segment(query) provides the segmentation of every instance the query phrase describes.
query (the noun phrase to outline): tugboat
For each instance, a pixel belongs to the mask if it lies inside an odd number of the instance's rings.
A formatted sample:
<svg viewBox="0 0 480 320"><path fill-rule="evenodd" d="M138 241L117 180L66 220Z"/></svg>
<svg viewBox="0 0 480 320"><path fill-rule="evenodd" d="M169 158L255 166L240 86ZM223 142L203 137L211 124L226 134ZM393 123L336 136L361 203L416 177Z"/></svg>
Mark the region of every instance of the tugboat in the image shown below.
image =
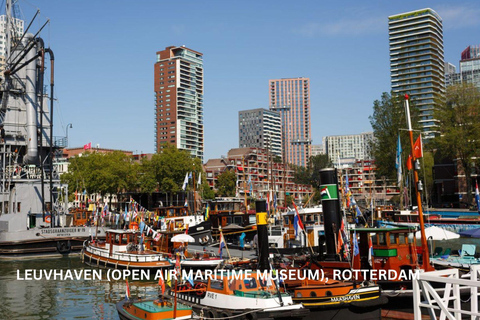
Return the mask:
<svg viewBox="0 0 480 320"><path fill-rule="evenodd" d="M54 140L53 134L54 78L54 55L52 49L45 47L44 41L30 33L23 34L23 21L12 17L12 0L6 0L5 42L6 55L0 90L0 258L24 257L30 255L66 255L73 251L80 251L83 243L90 235L89 227L71 226L66 223L68 211L61 199L68 199L68 186L60 183L60 177L54 161L55 154L65 146L64 140ZM50 60L50 91L48 95L43 93L46 55ZM98 236L105 237L104 230L99 230Z"/></svg>
<svg viewBox="0 0 480 320"><path fill-rule="evenodd" d="M193 289L181 290L177 291L176 296L182 303L191 305L196 313L207 318L222 318L237 317L245 319L300 319L305 317L309 312L300 303L294 303L291 296L285 293L280 293L273 280L268 278L263 280L259 274L254 272L247 276L246 273L238 273L238 276L230 276L226 274L218 274L208 278L208 282L196 282ZM175 293L171 292L166 294L175 297Z"/></svg>

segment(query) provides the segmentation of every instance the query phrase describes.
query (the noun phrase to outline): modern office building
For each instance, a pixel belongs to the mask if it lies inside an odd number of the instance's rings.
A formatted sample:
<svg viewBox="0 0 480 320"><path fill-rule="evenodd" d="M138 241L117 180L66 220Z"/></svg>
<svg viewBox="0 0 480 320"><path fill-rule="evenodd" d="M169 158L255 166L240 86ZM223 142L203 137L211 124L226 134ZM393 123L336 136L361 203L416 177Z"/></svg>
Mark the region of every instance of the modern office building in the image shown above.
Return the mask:
<svg viewBox="0 0 480 320"><path fill-rule="evenodd" d="M392 92L400 94L409 94L412 103L419 107L420 113L420 122L425 138L431 138L438 132L436 128L438 124L433 115L436 101L443 99L445 92L445 79L442 18L433 10L428 8L420 10L389 16L389 36L391 80Z"/></svg>
<svg viewBox="0 0 480 320"><path fill-rule="evenodd" d="M7 39L6 35L7 17L6 15L0 15L0 70L5 70L5 62L6 52L7 42L6 44ZM11 31L11 37L15 39L20 39L24 32L24 21L19 19L13 18L10 29Z"/></svg>
<svg viewBox="0 0 480 320"><path fill-rule="evenodd" d="M370 148L371 142L374 138L373 132L372 132L358 134L329 136L323 138L323 143L326 152L331 162L338 165L340 161L340 166L349 165L359 161L372 159Z"/></svg>
<svg viewBox="0 0 480 320"><path fill-rule="evenodd" d="M282 149L284 162L301 166L306 166L311 153L311 128L310 105L310 82L308 78L299 77L301 78L290 78L271 80L269 82L269 90L270 110L277 111L280 113L282 121Z"/></svg>
<svg viewBox="0 0 480 320"><path fill-rule="evenodd" d="M239 148L252 147L265 149L272 154L277 156L282 157L281 132L281 120L279 112L259 108L257 109L239 111Z"/></svg>
<svg viewBox="0 0 480 320"><path fill-rule="evenodd" d="M174 144L177 148L189 151L192 156L200 158L203 162L204 144L203 111L203 54L199 52L189 49L184 46L178 47L171 46L162 51L157 52L157 58L154 67L155 113L155 151L160 153L162 146L166 143Z"/></svg>
<svg viewBox="0 0 480 320"><path fill-rule="evenodd" d="M469 46L461 53L460 68L460 72L456 73L455 69L450 69L445 71L446 81L447 86L456 84L465 83L473 84L480 89L480 46Z"/></svg>

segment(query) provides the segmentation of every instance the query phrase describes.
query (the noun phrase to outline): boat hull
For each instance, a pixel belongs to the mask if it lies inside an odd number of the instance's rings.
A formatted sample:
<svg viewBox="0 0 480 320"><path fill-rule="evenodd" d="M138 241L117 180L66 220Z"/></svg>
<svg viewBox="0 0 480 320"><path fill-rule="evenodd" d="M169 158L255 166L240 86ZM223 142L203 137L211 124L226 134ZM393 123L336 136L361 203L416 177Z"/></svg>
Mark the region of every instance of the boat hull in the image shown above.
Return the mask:
<svg viewBox="0 0 480 320"><path fill-rule="evenodd" d="M91 232L90 228L82 227L64 227L59 228L41 228L31 229L14 233L10 232L0 233L0 259L7 259L30 258L41 256L63 256L74 253L80 253L83 247L83 243L87 240L91 238ZM105 232L99 230L99 238L105 238Z"/></svg>
<svg viewBox="0 0 480 320"><path fill-rule="evenodd" d="M156 255L152 255L132 254L124 255L124 259L116 258L117 254L113 254L110 258L106 250L101 251L97 249L98 252L92 252L87 248L82 251L81 256L82 262L83 262L89 265L93 265L118 269L148 269L153 270L172 267L172 265L167 259L162 257L160 254Z"/></svg>

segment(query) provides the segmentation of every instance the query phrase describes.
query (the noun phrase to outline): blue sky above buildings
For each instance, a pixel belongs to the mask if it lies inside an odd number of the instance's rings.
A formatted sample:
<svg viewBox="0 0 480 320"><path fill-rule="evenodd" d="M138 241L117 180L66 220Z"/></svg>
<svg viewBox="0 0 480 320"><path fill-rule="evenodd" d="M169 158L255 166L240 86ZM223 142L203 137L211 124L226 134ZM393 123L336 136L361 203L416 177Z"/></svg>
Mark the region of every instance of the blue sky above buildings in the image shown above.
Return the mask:
<svg viewBox="0 0 480 320"><path fill-rule="evenodd" d="M150 153L154 151L154 110L153 67L157 52L171 45L182 45L204 53L204 100L205 160L225 155L230 148L238 147L238 111L256 108L268 108L268 80L303 76L311 79L311 107L313 144L320 144L323 136L358 133L372 131L368 118L372 111L373 101L380 98L382 92L390 91L388 32L388 16L429 7L435 10L443 19L445 60L458 66L461 51L469 45L480 45L479 28L480 3L476 1L349 1L334 2L314 1L162 1L158 0L120 1L91 1L39 0L19 3L22 13L28 22L37 5L41 12L36 27L48 18L52 21L41 34L45 42L55 53L55 85L56 89L55 136L64 136L67 124L72 123L73 127L68 133L71 147L79 147L89 142L96 146Z"/></svg>

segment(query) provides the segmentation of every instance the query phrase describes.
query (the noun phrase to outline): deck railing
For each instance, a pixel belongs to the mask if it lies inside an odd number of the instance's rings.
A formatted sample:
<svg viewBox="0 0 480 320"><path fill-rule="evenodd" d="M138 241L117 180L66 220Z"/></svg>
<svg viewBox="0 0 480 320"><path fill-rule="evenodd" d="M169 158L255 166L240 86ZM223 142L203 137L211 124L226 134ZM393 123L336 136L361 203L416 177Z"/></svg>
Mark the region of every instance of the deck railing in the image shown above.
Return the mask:
<svg viewBox="0 0 480 320"><path fill-rule="evenodd" d="M446 319L455 320L461 320L462 316L469 315L472 320L480 320L480 315L478 308L478 303L480 283L479 279L480 269L480 265L475 265L470 267L470 279L461 277L458 269L448 269L444 270L420 273L418 279L413 280L414 320L421 320L422 316L421 310L427 308L431 319L436 319L435 310L441 311L438 319L442 320ZM462 309L461 292L465 295L469 293L470 305L470 310ZM443 285L443 297L441 297L438 289L438 285ZM448 306L453 302L453 308Z"/></svg>

